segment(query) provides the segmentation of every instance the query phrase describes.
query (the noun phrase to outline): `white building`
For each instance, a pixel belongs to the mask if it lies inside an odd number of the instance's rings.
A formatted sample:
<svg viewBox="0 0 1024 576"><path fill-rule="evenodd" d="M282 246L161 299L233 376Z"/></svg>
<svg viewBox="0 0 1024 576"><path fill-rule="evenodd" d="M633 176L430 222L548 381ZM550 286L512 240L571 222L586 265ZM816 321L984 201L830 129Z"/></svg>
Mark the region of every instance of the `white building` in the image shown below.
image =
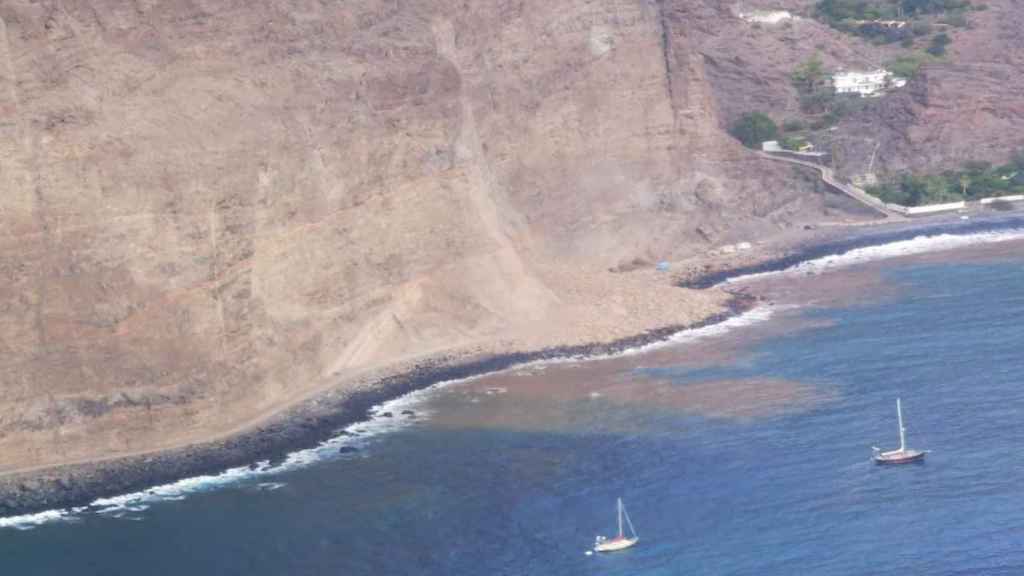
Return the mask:
<svg viewBox="0 0 1024 576"><path fill-rule="evenodd" d="M898 88L906 85L907 80L896 76L883 68L875 71L865 72L840 72L833 75L833 85L837 94L850 93L856 93L866 97L874 97L879 96L887 90L893 88Z"/></svg>
<svg viewBox="0 0 1024 576"><path fill-rule="evenodd" d="M867 25L872 25L883 28L890 29L902 29L907 26L907 22L898 20L877 20L854 20L854 24L862 26Z"/></svg>
<svg viewBox="0 0 1024 576"><path fill-rule="evenodd" d="M789 20L796 19L791 12L783 10L770 11L762 10L757 10L749 12L740 12L739 17L747 22L771 25L777 25Z"/></svg>

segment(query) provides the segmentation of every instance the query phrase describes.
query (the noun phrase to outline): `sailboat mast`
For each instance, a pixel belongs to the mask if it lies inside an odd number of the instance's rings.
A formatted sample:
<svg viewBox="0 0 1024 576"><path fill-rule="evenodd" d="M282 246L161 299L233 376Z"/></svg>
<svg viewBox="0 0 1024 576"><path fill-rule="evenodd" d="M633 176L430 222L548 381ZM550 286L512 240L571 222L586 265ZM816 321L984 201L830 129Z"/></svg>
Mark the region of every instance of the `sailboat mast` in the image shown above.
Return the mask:
<svg viewBox="0 0 1024 576"><path fill-rule="evenodd" d="M629 527L631 532L631 538L637 538L637 534L635 528L632 523L627 511L623 505L623 515L625 519L626 523Z"/></svg>
<svg viewBox="0 0 1024 576"><path fill-rule="evenodd" d="M623 517L623 507L621 498L617 498L617 503L618 530L618 536L620 539L624 536L622 519Z"/></svg>
<svg viewBox="0 0 1024 576"><path fill-rule="evenodd" d="M905 438L905 428L903 424L901 405L900 399L898 397L897 402L898 419L900 439L900 451L904 451L906 447Z"/></svg>

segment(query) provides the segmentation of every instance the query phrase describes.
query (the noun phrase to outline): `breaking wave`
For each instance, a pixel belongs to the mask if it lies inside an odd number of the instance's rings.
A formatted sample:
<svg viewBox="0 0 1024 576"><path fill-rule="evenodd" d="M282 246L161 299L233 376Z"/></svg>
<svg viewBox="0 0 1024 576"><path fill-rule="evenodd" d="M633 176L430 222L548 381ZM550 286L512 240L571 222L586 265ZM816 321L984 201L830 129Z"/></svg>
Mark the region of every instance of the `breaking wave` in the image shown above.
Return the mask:
<svg viewBox="0 0 1024 576"><path fill-rule="evenodd" d="M520 368L587 361L611 359L626 356L633 356L672 346L693 342L711 337L723 335L731 331L767 321L784 307L778 306L758 306L730 317L722 321L697 328L683 329L663 339L608 354L573 356L539 361L521 366Z"/></svg>
<svg viewBox="0 0 1024 576"><path fill-rule="evenodd" d="M801 276L818 274L859 264L880 260L948 250L975 245L996 243L1024 239L1024 229L1010 229L1006 230L965 234L952 234L922 235L909 239L896 241L884 244L855 248L845 252L810 259L780 270L772 270L741 275L725 279L719 285L744 282L781 275Z"/></svg>
<svg viewBox="0 0 1024 576"><path fill-rule="evenodd" d="M334 437L314 447L290 453L282 462L273 464L266 460L247 466L231 468L217 474L196 476L131 493L95 500L86 506L45 511L37 513L5 517L0 517L0 529L7 528L29 530L45 524L79 521L90 514L129 520L139 520L137 514L146 511L155 503L180 501L193 494L231 486L252 487L262 491L273 491L285 486L284 482L269 481L271 477L327 460L360 457L361 450L342 452L342 447L363 448L374 438L412 425L416 419L399 414L414 404L419 404L429 389L423 389L382 403L371 409L371 419L347 426ZM417 416L425 414L422 409L417 409Z"/></svg>
<svg viewBox="0 0 1024 576"><path fill-rule="evenodd" d="M50 510L37 513L6 517L0 518L0 528L11 528L21 530L28 530L40 525L58 522L72 522L77 520L80 513L84 511L86 507L57 510Z"/></svg>
<svg viewBox="0 0 1024 576"><path fill-rule="evenodd" d="M217 474L197 476L123 495L97 499L89 505L0 518L0 529L29 530L45 524L78 521L91 514L134 520L140 519L137 515L157 503L179 501L193 494L231 486L249 486L268 492L283 487L284 483L269 480L273 476L327 460L356 457L372 438L407 427L428 414L423 410L424 400L438 389L459 382L470 381L487 375L481 374L465 378L441 382L382 403L372 408L370 420L349 425L333 437L314 447L290 453L280 464L261 461L249 466L232 468ZM1024 229L1015 229L964 234L925 235L883 244L851 249L842 253L814 258L780 270L753 273L725 279L721 284L744 282L776 275L813 275L870 261L952 249L977 244L1004 242L1024 238ZM543 370L546 366L635 355L662 348L720 335L739 328L766 321L777 312L778 307L760 306L717 323L698 328L682 330L662 340L607 354L569 356L528 362L503 370L529 373ZM417 418L410 418L400 413L416 407ZM340 450L347 446L358 448L353 453Z"/></svg>
<svg viewBox="0 0 1024 576"><path fill-rule="evenodd" d="M372 438L405 428L430 415L424 408L425 400L438 390L453 384L471 381L489 375L479 374L460 379L444 381L384 402L372 408L370 419L347 426L335 436L314 447L290 453L283 462L272 464L266 460L250 465L232 468L217 474L197 476L127 494L97 499L85 506L0 518L0 528L27 530L49 523L78 521L91 514L128 520L140 520L137 515L157 503L179 501L193 494L234 486L255 488L264 491L274 491L286 484L269 480L272 476L302 468L327 460L357 457ZM656 349L718 335L769 319L775 310L762 305L717 323L698 328L682 330L663 340L608 354L571 356L527 362L501 371L541 371L549 365L606 359L639 354ZM357 448L354 452L342 451L343 446ZM489 393L500 394L504 389L492 389ZM415 407L415 418L407 415Z"/></svg>

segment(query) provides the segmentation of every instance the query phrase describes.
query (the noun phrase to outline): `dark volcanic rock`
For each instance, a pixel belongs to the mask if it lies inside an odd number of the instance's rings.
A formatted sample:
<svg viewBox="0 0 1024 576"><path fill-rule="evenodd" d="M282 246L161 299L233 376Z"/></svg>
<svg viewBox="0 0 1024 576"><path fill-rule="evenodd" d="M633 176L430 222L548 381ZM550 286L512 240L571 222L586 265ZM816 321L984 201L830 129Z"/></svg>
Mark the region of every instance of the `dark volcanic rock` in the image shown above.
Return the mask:
<svg viewBox="0 0 1024 576"><path fill-rule="evenodd" d="M613 353L663 339L688 327L679 325L608 343L552 348L539 351L489 356L447 363L436 360L423 362L406 373L383 379L375 386L338 397L331 402L313 401L301 408L301 416L284 417L259 429L220 442L168 451L152 456L132 458L55 469L49 476L62 478L75 477L75 483L42 482L41 478L12 476L0 479L0 508L8 514L30 512L60 507L87 505L98 498L127 493L201 474L215 474L231 467L250 466L254 461L269 460L272 466L283 462L289 452L305 448L336 435L338 429L370 417L372 407L385 401L434 384L501 370L535 360ZM738 296L732 299L728 311L690 326L694 328L721 321L751 306L750 297Z"/></svg>

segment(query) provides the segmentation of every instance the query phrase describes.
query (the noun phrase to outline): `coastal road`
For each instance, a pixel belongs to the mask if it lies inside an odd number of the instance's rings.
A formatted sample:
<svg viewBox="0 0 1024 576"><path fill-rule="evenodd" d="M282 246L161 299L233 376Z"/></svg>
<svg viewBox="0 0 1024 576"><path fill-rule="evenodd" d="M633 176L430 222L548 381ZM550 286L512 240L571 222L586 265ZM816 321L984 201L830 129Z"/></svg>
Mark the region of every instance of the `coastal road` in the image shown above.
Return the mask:
<svg viewBox="0 0 1024 576"><path fill-rule="evenodd" d="M907 217L890 209L879 199L867 193L863 190L851 184L840 182L835 176L833 169L816 163L783 156L778 156L764 152L757 152L761 157L774 160L816 169L820 172L822 180L831 187L838 190L889 219L894 220L906 220Z"/></svg>

